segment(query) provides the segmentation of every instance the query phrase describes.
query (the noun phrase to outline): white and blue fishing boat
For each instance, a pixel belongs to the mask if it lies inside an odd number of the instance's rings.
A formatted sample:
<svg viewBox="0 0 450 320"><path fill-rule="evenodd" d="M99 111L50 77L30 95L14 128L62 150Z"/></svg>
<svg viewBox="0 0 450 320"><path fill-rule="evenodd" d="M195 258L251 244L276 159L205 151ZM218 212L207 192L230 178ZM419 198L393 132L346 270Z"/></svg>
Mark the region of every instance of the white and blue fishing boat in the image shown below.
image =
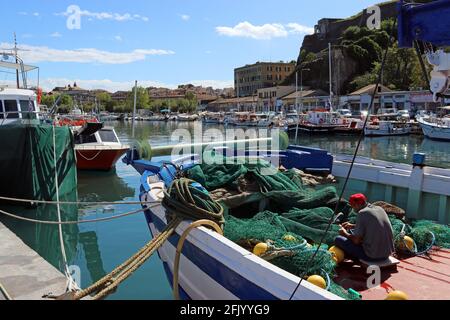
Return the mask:
<svg viewBox="0 0 450 320"><path fill-rule="evenodd" d="M187 237L181 251L178 274L179 291L181 299L241 299L245 300L300 299L304 300L317 299L340 299L342 298L303 280L297 291L295 289L300 281L299 277L276 266L208 228L200 227L191 231ZM424 219L438 221L445 225L450 221L450 170L423 166L424 155L418 154L415 158L415 165L399 164L358 157L354 164L353 171L346 195L356 192L363 192L371 199L384 200L405 208L409 219ZM376 288L365 288L360 273L350 266L341 266L337 271L339 284L347 284L348 289L357 288L363 299L383 299L386 294L386 285L406 292L414 299L442 299L449 288L447 276L442 273L450 268L448 261L450 251L434 248L433 252L428 254L431 260L416 256L400 261L396 273L383 273L384 282ZM141 175L140 197L144 208L148 202L161 201L164 197L164 193L181 171L187 171L198 163L199 155L190 154L174 158L166 157L156 157L149 161L139 159L138 154L130 151L123 161L133 166ZM267 161L274 157L280 160L283 167L300 169L312 172L330 172L341 180L346 177L352 160L350 156L341 155L333 156L324 150L294 146L290 146L287 150L270 152L266 157ZM158 251L169 281L173 285L174 263L180 238L192 221L184 221L177 227L176 232ZM146 209L145 215L152 237L159 235L168 225L166 208L162 205ZM434 289L429 291L421 291L414 287L425 281ZM245 155L255 155L250 150Z"/></svg>

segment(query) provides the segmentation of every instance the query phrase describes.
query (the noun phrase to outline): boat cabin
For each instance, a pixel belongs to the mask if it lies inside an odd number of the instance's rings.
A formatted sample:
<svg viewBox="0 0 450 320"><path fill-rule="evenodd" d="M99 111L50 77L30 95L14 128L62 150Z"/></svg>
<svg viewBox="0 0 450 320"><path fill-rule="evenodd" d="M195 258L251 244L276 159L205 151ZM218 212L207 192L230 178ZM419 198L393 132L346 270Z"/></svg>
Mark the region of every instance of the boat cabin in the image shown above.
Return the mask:
<svg viewBox="0 0 450 320"><path fill-rule="evenodd" d="M32 90L19 89L5 88L0 88L0 125L4 125L12 123L22 119L25 120L38 119L39 107L37 103L37 98L36 93Z"/></svg>
<svg viewBox="0 0 450 320"><path fill-rule="evenodd" d="M75 145L96 144L108 145L115 144L120 144L119 139L113 127L104 127L92 133L92 130L87 129L74 134L75 140Z"/></svg>

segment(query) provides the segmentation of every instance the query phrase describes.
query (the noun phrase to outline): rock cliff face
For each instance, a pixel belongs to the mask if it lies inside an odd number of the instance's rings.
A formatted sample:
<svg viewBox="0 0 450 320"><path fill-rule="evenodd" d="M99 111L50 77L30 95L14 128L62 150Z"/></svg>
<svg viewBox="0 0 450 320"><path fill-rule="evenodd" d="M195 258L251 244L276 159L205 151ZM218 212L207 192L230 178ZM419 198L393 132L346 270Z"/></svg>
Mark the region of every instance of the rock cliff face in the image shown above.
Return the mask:
<svg viewBox="0 0 450 320"><path fill-rule="evenodd" d="M315 34L305 36L301 50L305 50L308 52L317 53L328 48L328 43L339 44L341 36L346 29L352 26L356 26L361 27L366 26L370 15L365 8L362 12L352 17L345 19L331 19L327 18L321 19L315 27ZM379 4L381 15L381 19L385 20L396 17L397 13L396 5L398 1L391 1Z"/></svg>
<svg viewBox="0 0 450 320"><path fill-rule="evenodd" d="M300 54L297 61L297 68L307 68L312 71L307 72L303 72L303 81L305 85L324 90L329 92L329 72L328 45L330 42L333 46L332 55L332 73L333 93L339 95L348 93L346 89L348 84L352 81L354 77L360 75L362 71L362 61L358 61L351 57L347 49L343 46L339 46L343 32L348 28L352 26L357 26L362 27L367 25L368 18L372 15L365 9L357 15L347 19L321 19L315 27L315 34L307 36L305 36L300 52L304 51L316 54L316 59L309 62L303 62ZM379 4L382 20L393 18L397 15L397 1L392 1ZM295 83L295 72L286 82Z"/></svg>

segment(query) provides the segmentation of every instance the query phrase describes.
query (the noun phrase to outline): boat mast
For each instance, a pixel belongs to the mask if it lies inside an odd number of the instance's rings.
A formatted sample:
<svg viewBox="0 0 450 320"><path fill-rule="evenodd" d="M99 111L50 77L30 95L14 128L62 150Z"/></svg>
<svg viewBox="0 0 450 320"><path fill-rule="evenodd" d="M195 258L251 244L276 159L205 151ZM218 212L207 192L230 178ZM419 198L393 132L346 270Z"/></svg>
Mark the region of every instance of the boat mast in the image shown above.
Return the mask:
<svg viewBox="0 0 450 320"><path fill-rule="evenodd" d="M333 111L332 102L333 93L332 90L332 58L331 53L332 55L332 50L331 43L329 43L329 83L330 101L330 111Z"/></svg>
<svg viewBox="0 0 450 320"><path fill-rule="evenodd" d="M133 108L132 123L132 137L134 140L135 136L135 119L136 113L137 95L137 80L135 81L134 96L134 104Z"/></svg>
<svg viewBox="0 0 450 320"><path fill-rule="evenodd" d="M16 34L14 31L14 52L16 67L16 81L17 89L21 88L20 87L19 76L19 71L18 67L19 63L18 59L18 55L17 40Z"/></svg>

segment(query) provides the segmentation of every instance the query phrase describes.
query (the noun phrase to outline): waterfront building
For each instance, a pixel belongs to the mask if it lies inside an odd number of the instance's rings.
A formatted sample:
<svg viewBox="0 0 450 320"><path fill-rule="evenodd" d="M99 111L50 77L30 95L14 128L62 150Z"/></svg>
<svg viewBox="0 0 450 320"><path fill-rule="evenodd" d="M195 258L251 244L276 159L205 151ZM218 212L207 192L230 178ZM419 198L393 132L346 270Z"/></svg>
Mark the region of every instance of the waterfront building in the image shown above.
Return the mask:
<svg viewBox="0 0 450 320"><path fill-rule="evenodd" d="M251 112L255 112L257 108L258 100L257 95L253 96L246 97L224 98L220 98L208 104L207 111L214 112L247 112L245 111Z"/></svg>
<svg viewBox="0 0 450 320"><path fill-rule="evenodd" d="M297 110L295 106L297 102L300 111L306 111L313 110L319 108L329 108L329 100L330 98L328 93L320 89L311 89L307 88L306 90L294 92L285 96L281 98L284 108L286 112L292 112Z"/></svg>
<svg viewBox="0 0 450 320"><path fill-rule="evenodd" d="M257 91L258 102L257 105L257 111L266 112L275 111L279 111L283 103L281 98L296 91L295 86L277 86L273 87L259 89Z"/></svg>
<svg viewBox="0 0 450 320"><path fill-rule="evenodd" d="M437 111L437 108L441 106L441 102L435 103L433 100L433 95L428 91L421 90L407 91L394 91L384 86L380 86L378 89L378 93L375 97L374 104L374 114L381 108L395 108L399 110L408 110L411 114L415 114L418 110ZM341 96L340 99L339 105L349 109L353 112L360 111L368 111L375 85L373 84L360 89L346 96ZM445 103L449 103L450 100L446 99Z"/></svg>
<svg viewBox="0 0 450 320"><path fill-rule="evenodd" d="M255 95L258 89L261 89L275 86L283 81L295 71L296 63L290 63L278 62L274 63L270 62L257 62L257 63L237 68L234 71L234 80L236 96L242 97Z"/></svg>

